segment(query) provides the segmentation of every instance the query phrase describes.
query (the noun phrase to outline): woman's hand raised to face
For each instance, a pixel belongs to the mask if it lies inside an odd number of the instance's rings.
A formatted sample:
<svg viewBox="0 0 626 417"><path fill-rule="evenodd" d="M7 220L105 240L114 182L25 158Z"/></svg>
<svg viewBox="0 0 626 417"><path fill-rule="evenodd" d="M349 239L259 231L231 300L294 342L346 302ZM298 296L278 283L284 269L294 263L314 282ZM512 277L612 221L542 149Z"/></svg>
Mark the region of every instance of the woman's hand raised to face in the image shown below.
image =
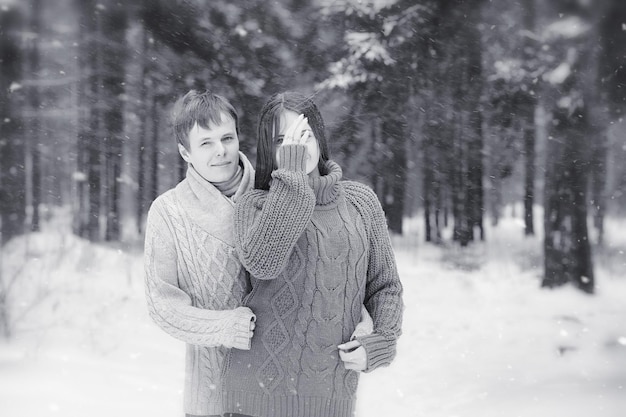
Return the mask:
<svg viewBox="0 0 626 417"><path fill-rule="evenodd" d="M308 119L301 113L287 129L286 129L283 140L283 145L293 144L296 145L304 145L309 137L311 133L310 128L308 124Z"/></svg>

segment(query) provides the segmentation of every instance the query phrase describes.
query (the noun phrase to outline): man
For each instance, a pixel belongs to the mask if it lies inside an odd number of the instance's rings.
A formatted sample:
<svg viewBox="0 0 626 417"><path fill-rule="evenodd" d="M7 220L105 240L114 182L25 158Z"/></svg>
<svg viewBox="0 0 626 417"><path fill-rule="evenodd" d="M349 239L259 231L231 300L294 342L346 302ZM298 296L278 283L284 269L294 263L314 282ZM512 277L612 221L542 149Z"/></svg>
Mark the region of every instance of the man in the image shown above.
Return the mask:
<svg viewBox="0 0 626 417"><path fill-rule="evenodd" d="M160 195L152 204L148 214L145 241L145 274L146 294L150 316L168 334L186 343L186 372L184 407L187 416L217 416L222 414L221 399L221 377L225 356L229 348L249 349L254 327L255 316L248 307L240 307L243 298L249 291L249 281L235 251L233 239L233 208L238 198L253 186L254 171L248 159L239 151L238 116L234 108L225 98L211 93L192 90L177 101L173 111L173 127L180 155L189 164L185 179L174 188Z"/></svg>

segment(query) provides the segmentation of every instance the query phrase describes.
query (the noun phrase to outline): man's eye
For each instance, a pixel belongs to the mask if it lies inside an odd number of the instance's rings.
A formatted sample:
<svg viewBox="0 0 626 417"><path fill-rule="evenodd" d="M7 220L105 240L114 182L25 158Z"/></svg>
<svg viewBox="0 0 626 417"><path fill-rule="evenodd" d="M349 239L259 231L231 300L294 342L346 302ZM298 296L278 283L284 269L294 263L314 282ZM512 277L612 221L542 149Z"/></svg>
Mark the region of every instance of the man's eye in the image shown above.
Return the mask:
<svg viewBox="0 0 626 417"><path fill-rule="evenodd" d="M212 145L212 142L208 141L204 141L206 142L202 142L201 145L202 146L208 146Z"/></svg>
<svg viewBox="0 0 626 417"><path fill-rule="evenodd" d="M223 141L228 142L234 140L234 137L230 136L226 136L228 137L224 137L223 140Z"/></svg>

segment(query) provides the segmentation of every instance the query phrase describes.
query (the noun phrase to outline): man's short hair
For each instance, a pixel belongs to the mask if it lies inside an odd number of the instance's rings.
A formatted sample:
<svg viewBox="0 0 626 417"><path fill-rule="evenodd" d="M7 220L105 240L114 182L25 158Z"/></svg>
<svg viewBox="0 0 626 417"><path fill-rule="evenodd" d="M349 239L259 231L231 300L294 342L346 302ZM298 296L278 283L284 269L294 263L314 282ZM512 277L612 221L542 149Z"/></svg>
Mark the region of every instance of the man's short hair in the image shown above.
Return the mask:
<svg viewBox="0 0 626 417"><path fill-rule="evenodd" d="M226 114L233 118L236 128L236 133L239 134L238 121L238 114L228 100L221 96L208 91L200 92L196 90L191 90L176 101L173 108L172 115L173 130L176 141L189 150L189 133L196 123L202 128L209 129L211 124L218 125L222 123L221 115Z"/></svg>

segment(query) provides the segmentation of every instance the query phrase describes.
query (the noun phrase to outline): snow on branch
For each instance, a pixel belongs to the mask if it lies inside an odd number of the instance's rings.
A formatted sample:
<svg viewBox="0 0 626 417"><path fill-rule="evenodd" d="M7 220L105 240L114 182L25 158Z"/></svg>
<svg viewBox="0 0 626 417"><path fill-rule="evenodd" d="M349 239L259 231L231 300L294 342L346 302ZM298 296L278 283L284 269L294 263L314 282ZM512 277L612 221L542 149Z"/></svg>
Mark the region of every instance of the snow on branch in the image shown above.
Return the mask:
<svg viewBox="0 0 626 417"><path fill-rule="evenodd" d="M363 58L368 61L379 61L386 65L391 65L395 62L392 58L384 45L376 34L364 32L349 32L344 36L351 55L358 59Z"/></svg>
<svg viewBox="0 0 626 417"><path fill-rule="evenodd" d="M576 16L566 18L556 21L546 27L543 34L543 39L549 39L562 38L571 39L579 37L587 32L591 29L591 25L585 22L580 18Z"/></svg>
<svg viewBox="0 0 626 417"><path fill-rule="evenodd" d="M399 0L372 0L368 1L358 0L320 0L321 6L321 13L326 15L335 14L343 14L347 16L355 15L361 17L366 17L373 19L380 10L394 4Z"/></svg>

